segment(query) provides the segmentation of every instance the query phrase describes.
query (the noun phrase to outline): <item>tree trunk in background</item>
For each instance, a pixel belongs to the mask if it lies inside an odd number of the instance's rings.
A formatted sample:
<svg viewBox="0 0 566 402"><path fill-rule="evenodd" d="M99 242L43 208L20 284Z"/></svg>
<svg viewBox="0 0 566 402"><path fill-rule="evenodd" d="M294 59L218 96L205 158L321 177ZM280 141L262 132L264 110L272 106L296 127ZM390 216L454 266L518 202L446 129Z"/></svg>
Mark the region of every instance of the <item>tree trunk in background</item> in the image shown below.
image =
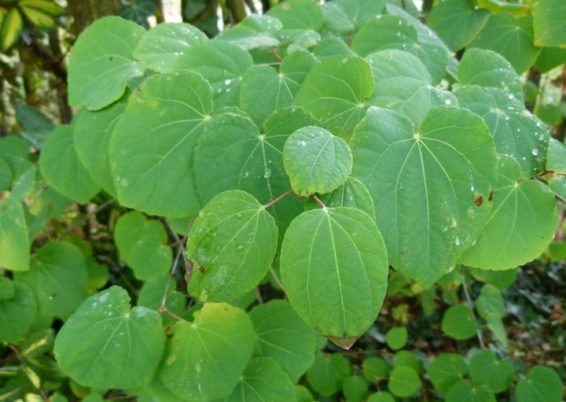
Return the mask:
<svg viewBox="0 0 566 402"><path fill-rule="evenodd" d="M119 14L121 4L120 0L68 0L68 4L67 9L68 13L73 19L71 27L71 32L75 35L77 35L95 20L108 15L115 15Z"/></svg>

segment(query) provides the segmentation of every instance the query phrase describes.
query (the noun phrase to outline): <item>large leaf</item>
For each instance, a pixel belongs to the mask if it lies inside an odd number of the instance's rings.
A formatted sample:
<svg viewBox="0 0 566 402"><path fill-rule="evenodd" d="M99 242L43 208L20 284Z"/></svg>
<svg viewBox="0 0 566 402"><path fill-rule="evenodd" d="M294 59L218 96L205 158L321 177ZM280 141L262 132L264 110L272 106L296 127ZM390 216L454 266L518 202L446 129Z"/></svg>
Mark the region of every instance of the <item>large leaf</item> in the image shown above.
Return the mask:
<svg viewBox="0 0 566 402"><path fill-rule="evenodd" d="M86 296L87 268L84 257L80 250L70 243L58 241L51 241L40 248L32 259L30 271L24 272L18 272L15 277L18 281L28 284L36 295L38 303L38 311L41 316L50 318L54 316L60 318L65 319L82 303Z"/></svg>
<svg viewBox="0 0 566 402"><path fill-rule="evenodd" d="M111 172L109 157L109 146L112 133L118 121L125 109L126 101L120 101L100 111L93 111L83 110L76 116L74 124L73 144L79 160L84 167L88 172L93 181L106 191L115 196L116 192L113 178Z"/></svg>
<svg viewBox="0 0 566 402"><path fill-rule="evenodd" d="M475 384L487 386L493 393L500 393L508 390L511 384L515 370L510 360L499 360L491 350L483 350L472 356L470 363L470 375Z"/></svg>
<svg viewBox="0 0 566 402"><path fill-rule="evenodd" d="M566 3L561 0L539 0L535 5L533 12L534 26L534 43L538 46L562 46L566 45Z"/></svg>
<svg viewBox="0 0 566 402"><path fill-rule="evenodd" d="M281 22L276 18L265 15L259 15L251 14L239 23L222 31L217 38L237 45L247 50L268 47L274 47L278 45L279 41L275 36L283 27Z"/></svg>
<svg viewBox="0 0 566 402"><path fill-rule="evenodd" d="M482 228L490 209L489 195L495 180L495 151L489 131L479 117L467 111L455 108L437 107L429 113L417 131L408 120L393 112L373 107L357 128L351 143L354 156L354 166L353 175L365 183L373 197L379 226L384 235L392 266L420 282L430 285L451 269L465 250L470 247Z"/></svg>
<svg viewBox="0 0 566 402"><path fill-rule="evenodd" d="M197 197L191 168L195 145L213 108L211 87L202 77L193 73L174 73L152 76L142 84L141 89L130 98L126 111L116 126L111 139L110 148L110 159L119 201L123 205L152 214L178 218L186 217L198 211L200 207L200 202Z"/></svg>
<svg viewBox="0 0 566 402"><path fill-rule="evenodd" d="M533 180L523 179L519 165L512 159L501 155L498 167L498 178L497 185L491 197L493 201L493 208L486 225L474 246L463 255L461 262L466 265L474 267L493 270L514 268L532 260L544 252L551 241L557 226L558 218L556 205L553 194L544 184Z"/></svg>
<svg viewBox="0 0 566 402"><path fill-rule="evenodd" d="M118 17L110 16L99 19L82 32L71 51L69 66L69 102L75 106L84 106L91 110L98 110L121 98L125 91L129 80L143 74L142 65L133 59L133 52L144 32L143 28L136 24Z"/></svg>
<svg viewBox="0 0 566 402"><path fill-rule="evenodd" d="M428 16L428 24L444 41L451 50L456 51L461 49L470 43L481 30L489 18L490 14L486 9L477 9L472 0L445 0L438 3L431 11Z"/></svg>
<svg viewBox="0 0 566 402"><path fill-rule="evenodd" d="M167 273L171 266L173 259L171 248L167 244L167 232L160 222L153 220L147 220L140 212L132 211L120 217L115 227L114 234L116 245L120 253L120 257L133 269L136 277L143 280L147 280L162 276Z"/></svg>
<svg viewBox="0 0 566 402"><path fill-rule="evenodd" d="M99 389L117 388L121 389L138 387L148 384L153 377L164 350L165 337L159 313L141 306L130 309L130 298L123 288L114 286L87 299L65 323L59 332L55 342L54 353L60 368L68 375L81 385Z"/></svg>
<svg viewBox="0 0 566 402"><path fill-rule="evenodd" d="M306 322L324 335L339 338L360 336L371 325L380 309L386 292L388 268L387 253L381 235L370 216L354 208L340 207L313 210L305 212L293 221L287 231L282 245L280 265L282 281L292 306Z"/></svg>
<svg viewBox="0 0 566 402"><path fill-rule="evenodd" d="M30 241L28 232L28 228L25 221L24 209L21 203L17 199L9 198L0 202L0 267L4 269L15 271L26 271L29 269L30 252Z"/></svg>
<svg viewBox="0 0 566 402"><path fill-rule="evenodd" d="M164 385L184 400L205 402L227 397L237 385L252 355L254 344L254 333L251 321L244 311L223 303L208 303L196 314L193 322L179 321L172 327L173 334L168 344L164 362L159 374Z"/></svg>
<svg viewBox="0 0 566 402"><path fill-rule="evenodd" d="M240 190L234 190L221 193L208 202L193 223L187 242L187 257L193 261L193 271L189 284L190 293L204 300L227 301L238 298L255 287L266 274L274 258L277 246L278 230L273 218L253 196Z"/></svg>
<svg viewBox="0 0 566 402"><path fill-rule="evenodd" d="M69 125L61 125L52 131L43 145L39 160L39 167L43 176L47 183L60 193L69 198L77 201L81 203L86 203L95 195L99 192L100 188L94 181L87 169L83 166L78 157L74 145L74 127Z"/></svg>
<svg viewBox="0 0 566 402"><path fill-rule="evenodd" d="M316 347L314 331L309 327L305 323L285 300L273 300L267 303L257 306L249 313L254 326L257 338L255 354L261 356L268 356L276 360L294 383L298 380L314 362L315 351Z"/></svg>
<svg viewBox="0 0 566 402"><path fill-rule="evenodd" d="M173 71L173 66L182 54L193 44L203 42L207 40L206 35L192 25L183 23L163 23L157 25L143 35L133 52L136 59L142 62L146 68L162 73L168 73Z"/></svg>
<svg viewBox="0 0 566 402"><path fill-rule="evenodd" d="M282 23L284 28L288 30L311 30L318 31L323 25L324 21L322 9L319 4L311 0L287 0L270 9L267 13L267 15L279 19Z"/></svg>
<svg viewBox="0 0 566 402"><path fill-rule="evenodd" d="M329 193L345 183L352 170L352 155L348 144L342 139L319 127L313 126L308 126L295 131L286 141L283 151L283 158L285 169L289 177L293 191L300 196L306 196L316 193Z"/></svg>
<svg viewBox="0 0 566 402"><path fill-rule="evenodd" d="M345 34L351 33L356 29L361 27L364 23L380 14L384 10L385 0L336 0L331 2L326 2L323 6L323 10L325 18L325 29Z"/></svg>
<svg viewBox="0 0 566 402"><path fill-rule="evenodd" d="M224 402L262 402L266 401L275 402L286 402L295 401L295 391L294 384L276 361L268 357L255 357L249 363L243 375L239 385L235 388L231 395L224 399Z"/></svg>
<svg viewBox="0 0 566 402"><path fill-rule="evenodd" d="M211 84L214 91L214 103L216 107L225 106L237 106L239 97L241 80L245 70L252 65L252 59L249 53L236 45L218 40L195 43L179 57L174 67L174 71L192 71L200 74Z"/></svg>
<svg viewBox="0 0 566 402"><path fill-rule="evenodd" d="M348 138L357 122L364 116L367 108L366 102L374 90L374 83L369 65L364 60L354 57L347 58L337 57L330 57L312 68L308 74L295 99L297 105L302 106L320 120L321 124L335 134Z"/></svg>
<svg viewBox="0 0 566 402"><path fill-rule="evenodd" d="M522 73L529 69L537 59L540 49L533 46L533 24L532 17L528 16L518 18L506 12L502 12L491 16L483 29L469 46L496 51L507 59L513 66L517 72Z"/></svg>
<svg viewBox="0 0 566 402"><path fill-rule="evenodd" d="M12 297L0 298L0 342L14 342L26 335L36 315L37 304L32 290L25 284L19 283L6 280L6 283L10 285L12 289Z"/></svg>

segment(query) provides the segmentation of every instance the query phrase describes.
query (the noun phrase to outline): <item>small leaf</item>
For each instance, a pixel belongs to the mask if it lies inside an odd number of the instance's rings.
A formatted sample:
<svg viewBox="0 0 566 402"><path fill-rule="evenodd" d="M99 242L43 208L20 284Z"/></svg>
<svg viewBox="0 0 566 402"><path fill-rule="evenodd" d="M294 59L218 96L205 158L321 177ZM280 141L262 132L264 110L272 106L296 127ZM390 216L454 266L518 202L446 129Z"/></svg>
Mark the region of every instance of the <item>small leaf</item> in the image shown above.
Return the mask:
<svg viewBox="0 0 566 402"><path fill-rule="evenodd" d="M509 360L499 360L491 350L484 350L475 354L470 361L470 375L474 384L483 385L487 386L495 394L508 390L511 384L515 371L512 364Z"/></svg>
<svg viewBox="0 0 566 402"><path fill-rule="evenodd" d="M550 139L547 155L546 169L557 174L566 175L566 146L562 143L555 139Z"/></svg>
<svg viewBox="0 0 566 402"><path fill-rule="evenodd" d="M428 366L427 371L434 388L442 394L445 395L455 383L463 379L468 370L468 367L465 360L461 355L453 353L442 353Z"/></svg>
<svg viewBox="0 0 566 402"><path fill-rule="evenodd" d="M527 378L522 378L517 385L515 395L518 402L559 402L562 400L563 388L562 382L558 374L552 369L541 366L536 366L529 370Z"/></svg>
<svg viewBox="0 0 566 402"><path fill-rule="evenodd" d="M480 296L476 299L475 304L479 315L487 321L502 318L505 314L505 306L503 298L500 291L494 286L490 284L485 284L480 291Z"/></svg>
<svg viewBox="0 0 566 402"><path fill-rule="evenodd" d="M87 169L83 166L78 157L74 145L74 127L69 125L61 125L52 131L43 145L38 164L42 174L48 184L63 195L80 203L86 203L100 191L99 187L93 180Z"/></svg>
<svg viewBox="0 0 566 402"><path fill-rule="evenodd" d="M352 208L340 207L306 211L293 221L287 231L282 244L280 266L282 280L292 306L307 323L325 335L339 338L346 337L357 337L364 333L374 320L381 306L385 294L388 270L387 253L380 233L370 217L363 212ZM321 288L320 283L326 284Z"/></svg>
<svg viewBox="0 0 566 402"><path fill-rule="evenodd" d="M121 257L134 271L134 273L138 279L147 280L162 276L170 270L173 259L171 248L167 246L167 232L160 222L153 220L147 220L141 213L133 211L121 216L117 222L114 232L115 241Z"/></svg>
<svg viewBox="0 0 566 402"><path fill-rule="evenodd" d="M396 350L403 348L407 342L408 336L406 327L394 327L387 332L386 336L386 340L387 344L391 349Z"/></svg>
<svg viewBox="0 0 566 402"><path fill-rule="evenodd" d="M412 369L408 367L395 367L392 371L389 379L388 386L392 394L399 397L409 397L414 395L421 389L422 385L421 381L416 372Z"/></svg>
<svg viewBox="0 0 566 402"><path fill-rule="evenodd" d="M314 333L295 312L288 303L282 300L273 300L265 304L259 305L252 309L250 314L255 330L257 338L255 354L261 356L267 356L274 359L295 383L314 362L314 354L316 346Z"/></svg>
<svg viewBox="0 0 566 402"><path fill-rule="evenodd" d="M366 213L375 219L375 209L371 195L368 189L362 182L355 178L349 177L346 182L335 190L327 194L321 195L319 197L327 207L350 207L358 209ZM307 202L309 209L319 208L319 207L315 200L310 197Z"/></svg>
<svg viewBox="0 0 566 402"><path fill-rule="evenodd" d="M362 367L363 369L363 375L368 381L372 382L376 382L389 376L390 369L387 363L382 359L378 357L369 357L363 361Z"/></svg>
<svg viewBox="0 0 566 402"><path fill-rule="evenodd" d="M13 271L25 271L29 270L30 251L30 243L28 229L26 224L23 205L20 202L10 197L6 200L0 201L0 267Z"/></svg>
<svg viewBox="0 0 566 402"><path fill-rule="evenodd" d="M365 400L368 394L369 383L361 376L352 376L346 380L343 386L343 393L346 398L348 402L361 402Z"/></svg>
<svg viewBox="0 0 566 402"><path fill-rule="evenodd" d="M183 23L162 23L157 25L144 34L139 41L135 49L133 54L135 58L143 63L146 68L162 73L169 73L173 71L173 66L183 53L194 44L206 41L207 39L206 35L192 25Z"/></svg>
<svg viewBox="0 0 566 402"><path fill-rule="evenodd" d="M537 46L562 46L566 45L566 24L563 22L566 21L566 4L561 0L539 0L535 5L533 10L534 26L534 44Z"/></svg>
<svg viewBox="0 0 566 402"><path fill-rule="evenodd" d="M6 279L0 284L4 284L4 281L12 285L12 295L9 297L0 297L0 342L14 343L26 335L36 315L37 304L33 293L29 286L23 283L13 282ZM3 296L7 296L4 292Z"/></svg>
<svg viewBox="0 0 566 402"><path fill-rule="evenodd" d="M268 47L275 47L279 45L279 41L276 37L277 34L283 27L280 21L276 18L265 15L259 15L251 14L238 24L227 28L220 32L217 38L236 45L246 50L249 50Z"/></svg>
<svg viewBox="0 0 566 402"><path fill-rule="evenodd" d="M165 336L162 328L161 319L158 313L143 307L130 308L130 299L125 289L114 286L106 290L88 298L65 323L59 332L55 341L54 353L60 368L68 375L82 385L98 389L120 388L125 389L144 386L149 383L154 375L164 350ZM81 336L81 341L77 343L77 336Z"/></svg>
<svg viewBox="0 0 566 402"><path fill-rule="evenodd" d="M274 258L277 246L278 231L274 219L254 197L243 191L233 190L221 193L212 199L199 213L192 226L187 242L187 255L194 263L193 271L189 284L189 292L204 300L218 301L236 299L255 287L266 274Z"/></svg>
<svg viewBox="0 0 566 402"><path fill-rule="evenodd" d="M243 374L239 384L236 386L231 395L222 400L225 402L261 402L265 401L276 402L287 402L295 400L295 389L292 381L275 360L269 357L254 357L248 364Z"/></svg>
<svg viewBox="0 0 566 402"><path fill-rule="evenodd" d="M315 363L308 369L306 376L307 381L310 387L319 394L325 397L333 395L341 389L345 380L351 375L351 367L347 360L343 355L335 353L331 354L324 354L320 353L316 355Z"/></svg>
<svg viewBox="0 0 566 402"><path fill-rule="evenodd" d="M164 385L180 398L186 400L205 402L228 397L237 385L252 355L254 344L254 333L252 323L244 311L223 303L206 303L202 310L198 311L193 322L179 321L172 327L173 335L169 341L163 363L159 375Z"/></svg>
<svg viewBox="0 0 566 402"><path fill-rule="evenodd" d="M442 323L442 331L447 335L458 340L463 340L468 339L476 335L476 331L478 330L478 324L474 317L471 309L464 305L457 305L449 308L444 312Z"/></svg>
<svg viewBox="0 0 566 402"><path fill-rule="evenodd" d="M90 110L98 110L114 102L123 96L130 79L143 75L143 70L141 64L133 59L133 51L144 33L144 29L136 24L118 17L108 16L97 20L82 32L71 51L69 65L69 102L74 106L84 106Z"/></svg>
<svg viewBox="0 0 566 402"><path fill-rule="evenodd" d="M283 158L285 170L289 176L293 191L300 196L306 196L316 193L328 193L336 189L346 181L351 172L352 166L352 155L347 143L324 129L314 126L308 126L295 131L286 141L283 151Z"/></svg>

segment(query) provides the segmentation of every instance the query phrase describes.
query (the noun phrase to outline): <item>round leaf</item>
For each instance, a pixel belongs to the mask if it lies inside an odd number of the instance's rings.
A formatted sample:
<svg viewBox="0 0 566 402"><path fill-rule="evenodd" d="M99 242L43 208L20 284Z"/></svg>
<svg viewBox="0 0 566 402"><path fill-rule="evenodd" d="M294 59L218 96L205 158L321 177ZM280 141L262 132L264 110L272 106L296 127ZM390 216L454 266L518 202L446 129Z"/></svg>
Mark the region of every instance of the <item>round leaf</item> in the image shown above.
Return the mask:
<svg viewBox="0 0 566 402"><path fill-rule="evenodd" d="M348 402L361 402L365 400L368 394L368 383L363 377L359 376L352 376L346 380L343 386L343 393L346 398Z"/></svg>
<svg viewBox="0 0 566 402"><path fill-rule="evenodd" d="M296 131L287 139L283 151L283 158L285 170L289 176L293 191L300 196L306 196L316 193L329 193L345 183L351 172L352 166L352 155L348 144L342 139L319 127L311 126L302 128Z"/></svg>
<svg viewBox="0 0 566 402"><path fill-rule="evenodd" d="M360 336L371 325L380 309L386 292L388 268L387 253L380 233L370 217L363 212L352 208L340 207L306 211L293 221L287 231L282 245L280 265L282 281L292 306L307 323L325 335L339 338Z"/></svg>
<svg viewBox="0 0 566 402"><path fill-rule="evenodd" d="M393 395L400 397L409 397L415 395L419 391L422 386L421 380L415 371L411 368L402 366L394 368L391 373L388 384L389 389Z"/></svg>
<svg viewBox="0 0 566 402"><path fill-rule="evenodd" d="M487 386L493 393L500 393L509 389L515 371L512 364L509 360L499 360L492 351L488 350L477 352L472 358L470 364L470 374L474 384L483 385Z"/></svg>
<svg viewBox="0 0 566 402"><path fill-rule="evenodd" d="M192 226L187 242L187 255L194 265L189 287L190 292L204 300L220 301L238 298L255 287L266 274L274 258L277 246L278 232L274 219L254 197L244 191L232 190L220 194L212 199L199 213Z"/></svg>
<svg viewBox="0 0 566 402"><path fill-rule="evenodd" d="M492 392L484 386L480 386L476 387L467 381L462 380L455 383L449 390L446 395L446 402L496 402L496 399Z"/></svg>
<svg viewBox="0 0 566 402"><path fill-rule="evenodd" d="M455 383L463 379L463 376L467 373L468 369L466 362L461 355L452 353L442 353L428 366L427 371L434 388L442 394L446 394Z"/></svg>
<svg viewBox="0 0 566 402"><path fill-rule="evenodd" d="M163 353L165 340L160 317L158 313L143 307L130 308L130 298L125 290L114 285L109 289L88 298L64 324L56 338L54 352L60 368L73 379L82 385L98 389L121 388L119 389L139 387L148 384L153 377ZM80 336L80 342L76 341Z"/></svg>
<svg viewBox="0 0 566 402"><path fill-rule="evenodd" d="M386 340L387 344L391 349L396 350L401 349L407 343L408 335L406 327L394 327L387 332L386 336Z"/></svg>
<svg viewBox="0 0 566 402"><path fill-rule="evenodd" d="M26 284L13 282L13 293L11 297L4 298L0 298L0 342L6 342L10 343L15 342L26 335L36 315L37 304L33 292Z"/></svg>
<svg viewBox="0 0 566 402"><path fill-rule="evenodd" d="M350 207L358 209L366 213L375 219L375 208L373 204L373 200L367 188L362 182L355 178L349 177L346 182L335 190L327 194L318 196L327 207ZM309 197L308 206L310 209L319 208L319 207L315 200Z"/></svg>
<svg viewBox="0 0 566 402"><path fill-rule="evenodd" d="M516 388L516 397L518 402L558 402L562 400L563 390L563 384L558 374L553 370L549 368L541 366L534 366L528 373L527 377L520 380Z"/></svg>
<svg viewBox="0 0 566 402"><path fill-rule="evenodd" d="M457 305L451 307L445 311L442 321L442 331L449 336L455 339L460 340L468 339L476 335L476 331L478 330L478 324L474 317L471 309L464 305Z"/></svg>

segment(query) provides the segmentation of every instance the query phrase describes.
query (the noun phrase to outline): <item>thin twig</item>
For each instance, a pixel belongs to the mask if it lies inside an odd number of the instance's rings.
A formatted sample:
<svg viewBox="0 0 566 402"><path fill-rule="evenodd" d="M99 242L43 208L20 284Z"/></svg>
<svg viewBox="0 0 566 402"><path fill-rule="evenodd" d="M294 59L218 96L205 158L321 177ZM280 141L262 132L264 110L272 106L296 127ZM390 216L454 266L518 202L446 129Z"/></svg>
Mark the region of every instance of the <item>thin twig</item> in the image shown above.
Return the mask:
<svg viewBox="0 0 566 402"><path fill-rule="evenodd" d="M158 310L160 313L164 313L175 319L177 321L181 321L184 319L174 313L166 307L164 306L160 306Z"/></svg>
<svg viewBox="0 0 566 402"><path fill-rule="evenodd" d="M278 61L282 61L282 58L279 52L273 47L269 50L271 50L271 52L275 57Z"/></svg>
<svg viewBox="0 0 566 402"><path fill-rule="evenodd" d="M111 199L100 205L94 210L83 216L83 218L67 227L60 235L59 238L63 237L69 234L77 227L83 224L87 221L93 216L112 205L116 201L113 199Z"/></svg>
<svg viewBox="0 0 566 402"><path fill-rule="evenodd" d="M291 193L291 190L288 191L282 194L274 199L263 205L265 207L263 208L268 208L274 205L280 201L284 198Z"/></svg>
<svg viewBox="0 0 566 402"><path fill-rule="evenodd" d="M171 283L176 274L177 268L180 260L183 256L184 251L183 246L184 243L180 243L174 260L172 266L161 300L160 309L165 308L167 301L168 295L171 285Z"/></svg>
<svg viewBox="0 0 566 402"><path fill-rule="evenodd" d="M320 207L321 208L326 208L326 206L323 202L323 201L319 199L316 195L313 195L314 200L315 200Z"/></svg>
<svg viewBox="0 0 566 402"><path fill-rule="evenodd" d="M259 287L256 287L256 297L259 303L260 304L264 304L264 301Z"/></svg>
<svg viewBox="0 0 566 402"><path fill-rule="evenodd" d="M467 286L466 280L466 276L464 272L462 272L462 285L464 292L465 297L469 306L472 310L472 315L476 321L478 319L477 318L474 312L473 313L474 303L470 296ZM485 346L482 335L481 330L478 325L478 328L476 332L476 333L481 349L485 349Z"/></svg>
<svg viewBox="0 0 566 402"><path fill-rule="evenodd" d="M280 279L277 275L275 271L271 266L270 268L270 272L275 282L281 289L285 294L286 296L286 291Z"/></svg>

